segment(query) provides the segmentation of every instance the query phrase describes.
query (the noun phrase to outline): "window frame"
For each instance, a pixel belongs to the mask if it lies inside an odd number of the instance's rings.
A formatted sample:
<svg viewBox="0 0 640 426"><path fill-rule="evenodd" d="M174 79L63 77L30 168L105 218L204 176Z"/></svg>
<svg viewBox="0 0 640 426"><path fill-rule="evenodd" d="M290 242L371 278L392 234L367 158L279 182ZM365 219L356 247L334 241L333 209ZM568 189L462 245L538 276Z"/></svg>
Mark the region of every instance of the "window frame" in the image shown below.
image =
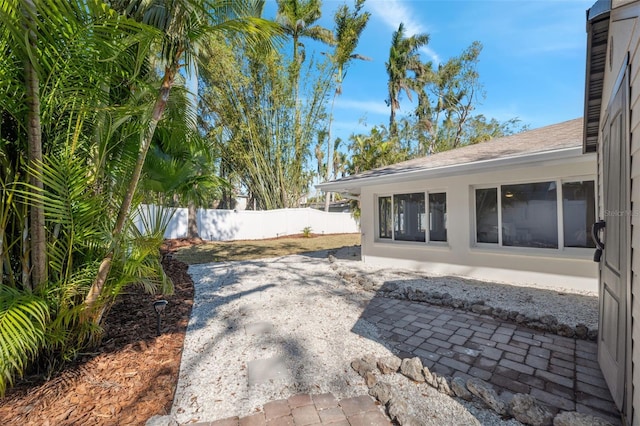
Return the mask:
<svg viewBox="0 0 640 426"><path fill-rule="evenodd" d="M503 251L517 251L541 253L562 252L569 254L582 255L593 250L593 248L585 247L565 247L564 234L564 216L563 193L563 184L590 181L594 182L594 217L597 217L597 182L594 176L580 175L582 176L576 176L557 178L542 178L533 180L512 181L496 184L483 184L471 186L471 206L472 210L471 221L471 246L480 249L491 249ZM503 240L502 199L501 195L503 186L526 184L542 183L545 182L556 182L556 196L558 244L558 248L548 248L509 246L503 245ZM495 189L497 193L498 235L498 243L492 243L478 242L477 237L476 189Z"/></svg>
<svg viewBox="0 0 640 426"><path fill-rule="evenodd" d="M448 246L449 242L449 236L447 222L448 193L446 189L434 189L432 190L412 190L392 192L387 192L379 193L374 195L375 204L374 230L375 234L374 243L385 243L428 246ZM400 240L396 239L394 209L396 202L396 195L423 194L425 206L425 241L420 241ZM431 240L429 213L429 194L444 194L445 198L445 220L444 220L446 235L446 241L435 241ZM391 217L391 238L380 237L380 223L381 219L380 210L380 198L391 197L390 211Z"/></svg>

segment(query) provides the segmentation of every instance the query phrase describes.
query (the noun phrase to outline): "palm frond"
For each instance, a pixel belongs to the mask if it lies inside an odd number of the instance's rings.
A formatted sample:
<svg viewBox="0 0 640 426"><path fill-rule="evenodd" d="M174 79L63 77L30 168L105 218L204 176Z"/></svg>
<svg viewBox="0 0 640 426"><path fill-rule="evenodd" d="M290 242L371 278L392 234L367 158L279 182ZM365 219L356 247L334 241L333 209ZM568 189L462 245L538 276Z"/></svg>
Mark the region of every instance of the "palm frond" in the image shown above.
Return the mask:
<svg viewBox="0 0 640 426"><path fill-rule="evenodd" d="M23 292L11 287L0 285L0 396L3 396L7 386L12 384L15 376L23 373L29 362L35 358L45 341L45 335L46 325L49 319L49 313L47 304L44 299L34 294Z"/></svg>

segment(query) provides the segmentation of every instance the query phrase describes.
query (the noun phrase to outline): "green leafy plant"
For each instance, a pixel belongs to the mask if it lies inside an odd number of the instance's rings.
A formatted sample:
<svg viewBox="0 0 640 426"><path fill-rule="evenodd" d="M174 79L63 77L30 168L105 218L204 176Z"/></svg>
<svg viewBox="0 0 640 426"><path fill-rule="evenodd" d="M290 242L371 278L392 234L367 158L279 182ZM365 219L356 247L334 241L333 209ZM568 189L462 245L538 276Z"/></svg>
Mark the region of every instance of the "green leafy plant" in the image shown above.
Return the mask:
<svg viewBox="0 0 640 426"><path fill-rule="evenodd" d="M306 226L308 227L303 228L302 233L305 238L309 238L311 237L312 229L310 226Z"/></svg>

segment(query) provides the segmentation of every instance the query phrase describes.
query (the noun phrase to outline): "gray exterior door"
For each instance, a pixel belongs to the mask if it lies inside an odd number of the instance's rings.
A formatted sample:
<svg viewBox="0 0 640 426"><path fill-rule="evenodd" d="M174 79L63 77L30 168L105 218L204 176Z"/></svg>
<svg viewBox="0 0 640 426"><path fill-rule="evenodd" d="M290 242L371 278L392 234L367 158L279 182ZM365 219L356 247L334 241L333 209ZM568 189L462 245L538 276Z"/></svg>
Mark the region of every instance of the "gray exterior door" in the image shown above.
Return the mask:
<svg viewBox="0 0 640 426"><path fill-rule="evenodd" d="M625 401L628 397L625 378L630 375L626 371L628 351L628 335L629 297L628 293L629 245L628 223L629 217L629 160L628 103L628 74L625 67L616 87L615 94L608 107L603 132L602 170L603 174L602 200L604 211L599 213L605 221L603 258L600 264L599 289L599 314L600 321L598 343L598 360L616 405L624 412L627 408Z"/></svg>

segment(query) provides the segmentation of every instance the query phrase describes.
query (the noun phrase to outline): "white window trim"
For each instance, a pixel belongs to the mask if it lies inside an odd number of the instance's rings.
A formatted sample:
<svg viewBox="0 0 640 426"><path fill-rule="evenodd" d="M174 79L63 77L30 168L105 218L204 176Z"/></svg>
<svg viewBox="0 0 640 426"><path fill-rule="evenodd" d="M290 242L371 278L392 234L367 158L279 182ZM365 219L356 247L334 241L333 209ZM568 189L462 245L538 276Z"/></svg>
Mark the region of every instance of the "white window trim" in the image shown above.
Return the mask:
<svg viewBox="0 0 640 426"><path fill-rule="evenodd" d="M564 217L562 191L562 184L566 183L586 181L594 181L594 193L596 189L596 180L595 176L585 175L576 176L551 178L536 180L516 181L507 183L474 185L471 186L471 193L472 223L470 245L471 249L476 249L484 251L488 251L503 252L508 251L512 253L531 254L539 254L562 253L567 255L567 257L581 257L589 255L593 252L594 248L564 247ZM503 246L501 191L502 185L512 185L534 183L541 183L543 182L556 182L558 243L558 248L543 248L508 246ZM477 241L476 189L491 189L493 188L497 189L498 229L498 243L483 243ZM595 192L594 197L598 196ZM596 199L596 207L597 209L597 198Z"/></svg>
<svg viewBox="0 0 640 426"><path fill-rule="evenodd" d="M393 216L393 194L381 193L374 196L375 200L374 233L374 242L386 242L395 241L395 227L393 221L393 217L391 223L391 238L386 238L380 237L380 213L379 202L380 198L391 197L391 213Z"/></svg>
<svg viewBox="0 0 640 426"><path fill-rule="evenodd" d="M374 200L375 212L373 225L375 234L374 243L409 245L424 246L449 247L449 231L447 218L445 224L447 231L447 241L430 241L429 205L429 194L436 194L445 193L445 205L448 206L449 200L447 189L432 189L434 190L415 191L374 194ZM425 200L425 214L427 223L425 227L425 241L401 241L395 239L395 218L393 215L393 208L395 201L395 195L419 194L420 193L424 194ZM392 238L384 238L380 237L380 222L379 199L386 197L391 197L391 213L392 217L391 232Z"/></svg>

